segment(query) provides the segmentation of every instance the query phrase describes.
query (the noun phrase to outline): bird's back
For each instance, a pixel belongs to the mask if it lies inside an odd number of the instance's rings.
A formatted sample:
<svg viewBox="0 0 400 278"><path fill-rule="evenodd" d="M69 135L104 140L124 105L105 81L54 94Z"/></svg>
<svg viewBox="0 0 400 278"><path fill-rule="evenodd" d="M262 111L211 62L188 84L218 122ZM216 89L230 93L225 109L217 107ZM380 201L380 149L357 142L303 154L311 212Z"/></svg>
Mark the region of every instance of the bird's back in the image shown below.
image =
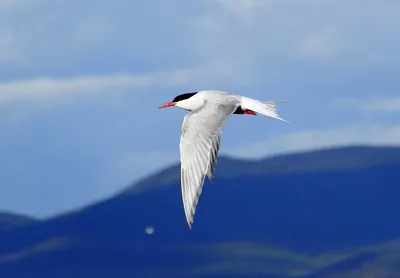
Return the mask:
<svg viewBox="0 0 400 278"><path fill-rule="evenodd" d="M225 91L215 90L204 90L198 92L197 97L204 99L211 103L224 104L230 104L239 103L241 98L233 94L229 93Z"/></svg>

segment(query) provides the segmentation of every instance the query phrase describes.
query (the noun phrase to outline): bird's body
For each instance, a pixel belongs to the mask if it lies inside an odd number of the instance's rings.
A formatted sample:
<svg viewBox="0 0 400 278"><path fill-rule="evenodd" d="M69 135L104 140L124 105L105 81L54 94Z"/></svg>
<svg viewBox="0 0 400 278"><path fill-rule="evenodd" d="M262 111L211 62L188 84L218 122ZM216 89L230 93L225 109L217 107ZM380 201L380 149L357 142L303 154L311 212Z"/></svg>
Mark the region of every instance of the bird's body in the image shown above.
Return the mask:
<svg viewBox="0 0 400 278"><path fill-rule="evenodd" d="M203 186L206 175L213 183L216 162L220 146L220 140L221 130L225 122L229 119L232 114L248 114L252 115L261 114L275 118L284 121L276 112L276 104L279 102L265 102L242 96L228 93L223 91L211 90L206 90L193 93L182 94L174 98L174 100L159 107L161 108L175 106L191 112L184 117L180 142L181 177L181 187L184 210L189 227L191 228L196 208Z"/></svg>

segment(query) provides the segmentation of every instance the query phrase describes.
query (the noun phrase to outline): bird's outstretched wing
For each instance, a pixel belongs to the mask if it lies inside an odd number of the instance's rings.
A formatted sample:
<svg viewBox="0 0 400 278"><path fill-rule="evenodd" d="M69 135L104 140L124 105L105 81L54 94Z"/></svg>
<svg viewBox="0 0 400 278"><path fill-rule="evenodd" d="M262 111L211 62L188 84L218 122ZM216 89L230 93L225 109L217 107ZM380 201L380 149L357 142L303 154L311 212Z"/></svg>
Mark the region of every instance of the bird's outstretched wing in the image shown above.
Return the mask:
<svg viewBox="0 0 400 278"><path fill-rule="evenodd" d="M219 150L221 130L223 125L235 111L238 106L236 103L226 104L217 104L204 101L204 104L198 109L185 116L182 128L182 133L180 141L181 173L181 187L184 210L189 227L191 228L194 220L194 216L197 204L202 190L206 174L212 182L215 166Z"/></svg>

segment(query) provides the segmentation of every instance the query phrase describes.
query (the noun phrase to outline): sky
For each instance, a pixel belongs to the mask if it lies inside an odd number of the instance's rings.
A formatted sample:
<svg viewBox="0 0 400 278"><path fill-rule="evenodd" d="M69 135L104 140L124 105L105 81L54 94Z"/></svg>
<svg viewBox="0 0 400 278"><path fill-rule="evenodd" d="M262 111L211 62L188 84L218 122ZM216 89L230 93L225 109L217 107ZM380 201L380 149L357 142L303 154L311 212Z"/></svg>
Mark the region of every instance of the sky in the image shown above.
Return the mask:
<svg viewBox="0 0 400 278"><path fill-rule="evenodd" d="M253 158L309 149L352 144L396 145L400 138L400 78L400 36L400 2L396 0L375 1L315 0L196 0L191 1L163 0L112 0L65 1L43 0L0 0L0 209L42 217L47 217L77 208L115 193L143 177L179 161L179 143L181 124L186 111L175 108L159 110L158 106L173 99L178 94L208 89L218 89L262 100L293 100L278 106L279 114L294 125L262 116L234 116L225 124L221 141L221 154L237 157Z"/></svg>

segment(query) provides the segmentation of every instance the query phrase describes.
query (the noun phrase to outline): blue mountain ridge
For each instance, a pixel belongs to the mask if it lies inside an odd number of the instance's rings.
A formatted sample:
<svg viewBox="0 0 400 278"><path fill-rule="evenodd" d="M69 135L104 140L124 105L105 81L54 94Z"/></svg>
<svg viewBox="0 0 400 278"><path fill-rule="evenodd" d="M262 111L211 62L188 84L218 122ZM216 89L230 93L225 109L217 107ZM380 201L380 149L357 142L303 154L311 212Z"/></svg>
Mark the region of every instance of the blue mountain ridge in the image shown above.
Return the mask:
<svg viewBox="0 0 400 278"><path fill-rule="evenodd" d="M342 274L360 269L360 265L381 263L384 271L395 272L396 258L400 259L400 224L398 220L400 187L400 148L356 146L313 151L251 161L221 157L216 168L216 177L214 185L206 181L195 216L193 230L189 230L183 212L179 181L179 165L174 165L139 182L114 196L80 210L42 221L0 232L0 277L45 277L157 277L312 277L318 273L323 277L328 277L331 272ZM148 235L144 231L148 225L154 228L154 234Z"/></svg>
<svg viewBox="0 0 400 278"><path fill-rule="evenodd" d="M26 225L31 224L34 222L39 221L33 217L14 213L7 211L2 211L4 212L0 212L0 232L1 230L12 229L18 227L19 227Z"/></svg>

